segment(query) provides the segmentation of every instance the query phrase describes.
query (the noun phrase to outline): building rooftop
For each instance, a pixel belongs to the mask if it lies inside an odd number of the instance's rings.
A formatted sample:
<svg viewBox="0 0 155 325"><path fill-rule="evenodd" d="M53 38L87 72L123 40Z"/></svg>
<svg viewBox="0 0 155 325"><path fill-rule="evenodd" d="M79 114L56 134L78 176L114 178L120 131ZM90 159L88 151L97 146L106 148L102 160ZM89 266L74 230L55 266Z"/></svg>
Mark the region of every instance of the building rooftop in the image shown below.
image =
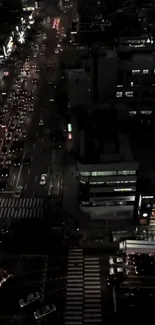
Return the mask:
<svg viewBox="0 0 155 325"><path fill-rule="evenodd" d="M84 119L86 122L83 121L83 125L80 132L79 151L79 159L82 163L91 164L98 164L105 163L103 164L119 163L134 162L134 157L130 141L129 140L128 134L123 133L117 131L115 124L117 118L116 114L118 114L109 107L103 109L95 110Z"/></svg>

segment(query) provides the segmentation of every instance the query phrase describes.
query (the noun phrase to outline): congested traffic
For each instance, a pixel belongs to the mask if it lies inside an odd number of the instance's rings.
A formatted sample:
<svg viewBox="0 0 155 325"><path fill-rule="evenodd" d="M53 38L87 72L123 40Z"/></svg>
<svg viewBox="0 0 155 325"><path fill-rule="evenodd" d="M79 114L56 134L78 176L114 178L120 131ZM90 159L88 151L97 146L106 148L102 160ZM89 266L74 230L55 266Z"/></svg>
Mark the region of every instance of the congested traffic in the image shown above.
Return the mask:
<svg viewBox="0 0 155 325"><path fill-rule="evenodd" d="M32 51L31 55L26 55L25 61L21 67L19 72L13 83L13 84L7 95L6 94L5 104L1 105L0 110L0 128L1 138L0 173L0 191L6 191L9 177L12 166L19 168L23 165L29 165L31 162L31 154L25 150L27 136L33 115L36 99L37 93L39 86L39 73L40 69L37 63L37 58L40 53L40 49L38 43L38 37L36 43L32 43Z"/></svg>

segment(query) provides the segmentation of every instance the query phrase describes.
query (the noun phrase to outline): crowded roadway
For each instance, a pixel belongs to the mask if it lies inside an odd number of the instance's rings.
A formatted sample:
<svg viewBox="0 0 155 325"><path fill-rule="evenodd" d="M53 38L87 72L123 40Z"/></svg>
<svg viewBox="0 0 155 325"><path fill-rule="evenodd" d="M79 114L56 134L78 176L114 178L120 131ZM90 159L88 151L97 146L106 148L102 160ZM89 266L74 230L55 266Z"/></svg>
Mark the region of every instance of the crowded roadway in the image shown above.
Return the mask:
<svg viewBox="0 0 155 325"><path fill-rule="evenodd" d="M54 145L61 152L61 144L52 143L50 131L51 127L51 121L55 124L56 114L56 110L54 100L54 96L57 80L60 76L58 67L59 61L59 53L63 50L62 41L65 36L64 30L59 17L52 17L52 11L49 17L49 8L47 8L47 15L39 25L36 38L31 45L31 51L23 63L20 67L18 75L14 80L5 100L5 104L0 107L0 122L2 135L0 162L0 193L8 196L12 195L16 197L25 196L33 197L36 196L43 196L47 195L51 181L53 178L53 164L55 155L54 150ZM56 180L58 175L54 175Z"/></svg>

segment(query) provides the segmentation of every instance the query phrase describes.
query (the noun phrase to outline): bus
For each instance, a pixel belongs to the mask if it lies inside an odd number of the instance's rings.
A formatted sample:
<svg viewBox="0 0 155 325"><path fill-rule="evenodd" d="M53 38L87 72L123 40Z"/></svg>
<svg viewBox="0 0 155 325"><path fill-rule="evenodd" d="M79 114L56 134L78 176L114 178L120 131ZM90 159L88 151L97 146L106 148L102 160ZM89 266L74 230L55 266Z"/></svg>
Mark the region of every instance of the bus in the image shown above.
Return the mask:
<svg viewBox="0 0 155 325"><path fill-rule="evenodd" d="M140 240L124 240L126 241L121 241L119 244L119 248L120 252L127 254L125 255L140 254L146 254L155 255L155 243L154 241Z"/></svg>

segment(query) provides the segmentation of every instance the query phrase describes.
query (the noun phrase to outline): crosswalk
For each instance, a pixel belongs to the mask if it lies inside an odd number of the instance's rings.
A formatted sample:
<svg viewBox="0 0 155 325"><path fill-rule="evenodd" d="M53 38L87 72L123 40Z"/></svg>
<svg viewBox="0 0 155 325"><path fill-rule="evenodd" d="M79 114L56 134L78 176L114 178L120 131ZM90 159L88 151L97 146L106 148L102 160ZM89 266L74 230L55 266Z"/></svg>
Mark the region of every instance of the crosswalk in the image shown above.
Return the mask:
<svg viewBox="0 0 155 325"><path fill-rule="evenodd" d="M100 272L99 257L85 257L82 249L73 248L69 250L68 255L68 260L67 279L66 290L65 313L64 317L65 321L65 325L98 325L102 324L102 318L101 295Z"/></svg>
<svg viewBox="0 0 155 325"><path fill-rule="evenodd" d="M97 257L85 257L84 260L84 324L89 325L93 325L102 324L102 316L101 297L101 292L100 275L100 271L99 258Z"/></svg>
<svg viewBox="0 0 155 325"><path fill-rule="evenodd" d="M83 250L81 249L70 249L68 255L68 265L67 276L66 295L65 316L65 325L79 325L83 324Z"/></svg>
<svg viewBox="0 0 155 325"><path fill-rule="evenodd" d="M20 219L37 218L41 218L43 215L44 199L39 197L40 198L1 198L0 201L0 219Z"/></svg>

